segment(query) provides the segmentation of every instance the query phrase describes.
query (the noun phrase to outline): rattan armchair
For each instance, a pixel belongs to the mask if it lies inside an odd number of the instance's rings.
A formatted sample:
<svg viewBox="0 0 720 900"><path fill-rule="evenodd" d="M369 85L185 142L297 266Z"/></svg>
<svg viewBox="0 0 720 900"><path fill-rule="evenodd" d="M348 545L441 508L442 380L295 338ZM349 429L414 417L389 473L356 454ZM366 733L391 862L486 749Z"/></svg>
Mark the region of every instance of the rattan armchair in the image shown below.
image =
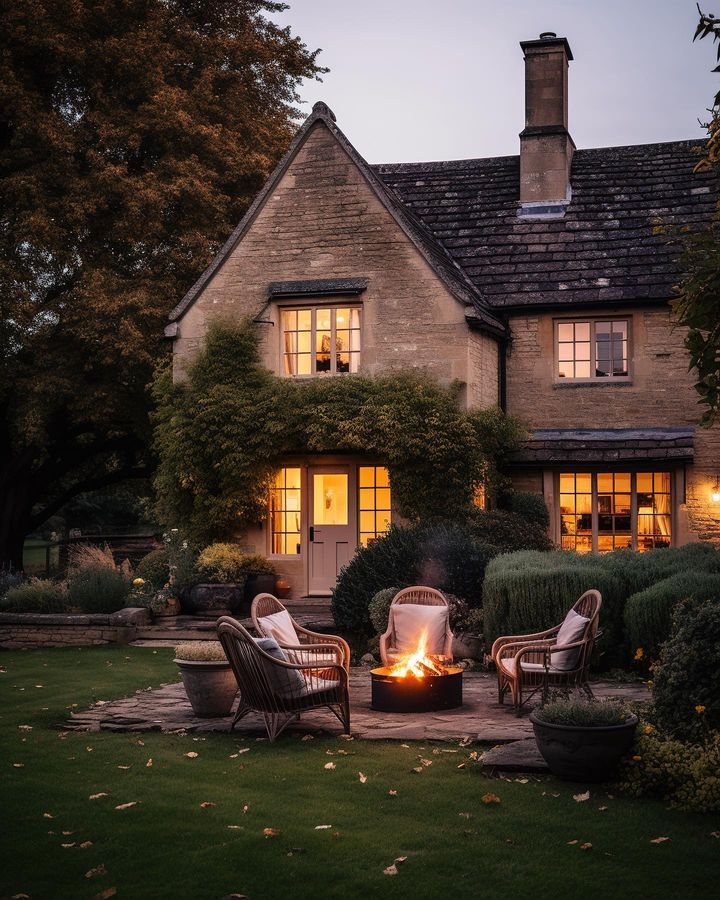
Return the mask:
<svg viewBox="0 0 720 900"><path fill-rule="evenodd" d="M441 646L428 648L429 652L438 655L452 657L452 648L453 636L449 622L449 609L447 601L440 591L433 588L422 586L412 586L399 591L393 600L390 607L387 630L380 638L380 652L383 665L392 665L397 659L398 653L394 616L394 610L401 604L411 604L421 606L444 606L447 612L445 628Z"/></svg>
<svg viewBox="0 0 720 900"><path fill-rule="evenodd" d="M274 637L283 650L291 651L286 655L294 662L302 662L308 645L324 645L328 663L335 663L338 651L340 651L340 662L348 671L350 663L350 649L348 643L339 636L315 632L301 626L289 613L285 606L273 595L263 592L253 599L251 607L251 619L258 636ZM280 634L262 620L285 613L295 635L295 640L282 640Z"/></svg>
<svg viewBox="0 0 720 900"><path fill-rule="evenodd" d="M304 644L305 661L300 663L288 662L272 639L254 639L244 627L233 618L225 616L219 619L217 625L218 636L235 675L240 691L240 701L231 728L250 711L255 711L262 715L270 741L274 741L287 726L309 709L328 708L340 721L346 734L350 734L350 721L348 672L341 662L339 649L334 651L338 661L328 666L327 660L328 648L326 644ZM267 650L260 647L259 642L265 643ZM275 648L276 657L269 645Z"/></svg>
<svg viewBox="0 0 720 900"><path fill-rule="evenodd" d="M588 683L589 665L595 641L599 637L598 624L602 599L598 590L589 590L582 595L571 609L588 620L581 637L572 643L558 644L557 637L563 624L538 633L500 637L494 642L491 653L497 669L498 685L498 702L503 705L505 694L510 691L517 714L521 714L523 705L540 690L545 701L551 688L562 690L582 688L589 697L593 696ZM571 667L566 668L553 663L553 655L563 652L565 664Z"/></svg>

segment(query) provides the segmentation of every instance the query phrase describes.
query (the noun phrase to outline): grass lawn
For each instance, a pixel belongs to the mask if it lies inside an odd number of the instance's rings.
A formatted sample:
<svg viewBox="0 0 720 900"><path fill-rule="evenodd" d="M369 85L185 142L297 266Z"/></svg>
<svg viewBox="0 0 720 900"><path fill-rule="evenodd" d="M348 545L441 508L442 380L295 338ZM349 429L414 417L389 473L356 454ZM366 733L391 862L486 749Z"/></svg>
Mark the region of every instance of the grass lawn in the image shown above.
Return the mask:
<svg viewBox="0 0 720 900"><path fill-rule="evenodd" d="M158 734L66 733L58 729L71 705L112 698L175 678L171 651L114 647L0 653L0 896L27 895L32 898L92 898L113 887L119 898L217 898L234 891L252 898L487 897L567 898L662 897L705 898L716 895L720 866L720 841L710 835L720 828L718 817L683 814L652 801L632 801L593 787L588 802L576 802L572 797L585 789L546 778L520 782L485 778L469 758L470 748L424 742L406 745L325 737L307 741L285 736L276 745L222 734L203 737ZM393 877L382 873L399 856L407 857ZM483 804L481 797L492 791L502 802ZM663 836L671 840L654 845L650 840Z"/></svg>

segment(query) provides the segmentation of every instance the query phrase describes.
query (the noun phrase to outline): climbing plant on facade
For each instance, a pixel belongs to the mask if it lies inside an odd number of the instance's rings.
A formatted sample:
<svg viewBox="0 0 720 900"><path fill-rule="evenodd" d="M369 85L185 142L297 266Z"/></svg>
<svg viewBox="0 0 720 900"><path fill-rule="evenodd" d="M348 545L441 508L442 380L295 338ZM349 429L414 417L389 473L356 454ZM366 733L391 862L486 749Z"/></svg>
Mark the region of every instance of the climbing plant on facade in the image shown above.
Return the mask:
<svg viewBox="0 0 720 900"><path fill-rule="evenodd" d="M314 379L300 382L275 376L261 365L255 328L250 322L214 324L209 330L205 346L188 369L186 380L174 385L168 370L161 371L155 381L156 413L155 446L159 461L155 483L160 521L182 526L198 541L225 539L266 517L268 484L285 457L309 454L350 452L374 457L388 466L397 511L411 522L461 518L470 511L476 489L482 484L491 492L504 481L499 469L505 458L525 437L521 423L496 409L466 411L459 407L459 383L446 388L421 373L405 372L374 378L359 376Z"/></svg>

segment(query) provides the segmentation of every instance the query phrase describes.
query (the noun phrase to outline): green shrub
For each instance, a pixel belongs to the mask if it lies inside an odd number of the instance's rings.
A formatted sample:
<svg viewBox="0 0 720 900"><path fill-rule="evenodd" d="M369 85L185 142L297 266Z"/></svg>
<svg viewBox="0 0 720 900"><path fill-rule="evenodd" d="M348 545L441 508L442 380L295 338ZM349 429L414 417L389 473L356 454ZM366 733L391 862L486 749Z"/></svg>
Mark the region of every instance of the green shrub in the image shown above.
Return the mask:
<svg viewBox="0 0 720 900"><path fill-rule="evenodd" d="M168 549L165 547L160 547L150 552L139 561L136 568L136 576L141 578L148 582L156 589L162 588L169 581L169 569L170 561Z"/></svg>
<svg viewBox="0 0 720 900"><path fill-rule="evenodd" d="M398 588L393 587L383 589L377 592L372 598L369 604L368 613L371 622L376 634L380 635L386 631L388 623L390 606L394 598L398 591Z"/></svg>
<svg viewBox="0 0 720 900"><path fill-rule="evenodd" d="M30 613L58 613L65 612L67 608L67 595L64 585L40 578L32 578L32 579L9 589L0 603L0 609L5 612Z"/></svg>
<svg viewBox="0 0 720 900"><path fill-rule="evenodd" d="M476 510L473 515L470 522L471 531L477 540L492 545L500 553L509 553L522 550L537 551L550 551L554 546L547 533L546 527L530 521L518 513L504 510Z"/></svg>
<svg viewBox="0 0 720 900"><path fill-rule="evenodd" d="M242 584L246 579L246 573L244 567L246 556L238 545L230 543L216 543L208 546L199 554L196 564L196 570L201 579L206 583L229 584Z"/></svg>
<svg viewBox="0 0 720 900"><path fill-rule="evenodd" d="M671 632L673 611L680 601L690 597L699 600L717 599L720 603L720 575L694 571L684 571L671 576L629 597L625 605L624 618L626 637L629 649L643 648L646 657L654 658L660 647L669 637Z"/></svg>
<svg viewBox="0 0 720 900"><path fill-rule="evenodd" d="M658 725L666 733L682 740L698 741L704 739L710 731L720 731L720 599L704 600L683 600L675 607L671 636L663 646L659 662L654 668L653 696Z"/></svg>
<svg viewBox="0 0 720 900"><path fill-rule="evenodd" d="M369 633L372 628L368 610L370 602L375 595L389 585L395 585L399 588L418 584L437 588L463 598L472 606L480 605L482 598L482 585L486 565L497 550L477 540L466 526L452 523L440 523L429 525L401 527L393 525L388 533L359 549L351 561L341 571L332 598L332 609L337 626L344 630Z"/></svg>
<svg viewBox="0 0 720 900"><path fill-rule="evenodd" d="M520 516L527 521L539 526L546 531L549 525L549 512L543 496L535 492L510 490L502 493L498 499L498 505L500 509L505 510Z"/></svg>
<svg viewBox="0 0 720 900"><path fill-rule="evenodd" d="M619 702L610 699L602 700L596 700L584 698L560 698L552 701L536 709L534 714L540 721L550 724L581 727L594 727L616 725L623 723L627 720L630 714L627 708Z"/></svg>
<svg viewBox="0 0 720 900"><path fill-rule="evenodd" d="M524 565L516 566L518 553L496 558L488 568L483 589L486 640L490 643L500 635L529 633L543 630L561 622L569 609L585 591L594 588L600 591L603 602L600 615L600 626L605 630L600 650L604 652L619 645L622 638L622 586L620 581L598 566L584 566L571 562L563 563L563 554L543 554L539 561L527 554L522 554Z"/></svg>
<svg viewBox="0 0 720 900"><path fill-rule="evenodd" d="M246 576L265 575L276 575L276 568L272 562L262 555L256 554L251 555L246 554L242 563L242 570Z"/></svg>
<svg viewBox="0 0 720 900"><path fill-rule="evenodd" d="M89 613L111 613L123 608L131 586L130 581L123 572L100 565L88 565L71 573L68 580L68 595L70 605Z"/></svg>
<svg viewBox="0 0 720 900"><path fill-rule="evenodd" d="M634 797L650 796L656 797L682 809L703 813L720 812L720 734L712 735L701 744L694 744L668 738L660 734L650 724L639 727L633 750L623 762L619 772L619 789Z"/></svg>

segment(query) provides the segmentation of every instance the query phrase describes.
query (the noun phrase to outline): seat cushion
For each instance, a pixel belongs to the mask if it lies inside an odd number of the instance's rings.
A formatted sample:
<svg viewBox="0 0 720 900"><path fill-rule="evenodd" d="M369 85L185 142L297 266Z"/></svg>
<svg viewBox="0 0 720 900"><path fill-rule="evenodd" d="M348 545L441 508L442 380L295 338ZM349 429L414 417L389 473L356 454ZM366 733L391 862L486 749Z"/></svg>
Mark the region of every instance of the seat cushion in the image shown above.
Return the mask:
<svg viewBox="0 0 720 900"><path fill-rule="evenodd" d="M301 650L284 650L290 662L305 664L314 668L341 664L341 660L335 654L331 653Z"/></svg>
<svg viewBox="0 0 720 900"><path fill-rule="evenodd" d="M286 610L282 610L276 613L258 618L258 623L264 636L274 638L279 645L297 645L299 642L290 614Z"/></svg>
<svg viewBox="0 0 720 900"><path fill-rule="evenodd" d="M427 652L431 654L441 654L444 650L446 633L448 628L449 612L447 606L434 606L405 603L391 605L390 611L395 638L394 643L394 649L403 653L415 650L423 631L427 631Z"/></svg>
<svg viewBox="0 0 720 900"><path fill-rule="evenodd" d="M583 639L591 620L582 616L571 609L568 613L559 630L556 641L557 646L561 646L574 643ZM551 664L560 671L567 671L576 668L579 660L582 647L578 647L567 650L556 651L551 654Z"/></svg>
<svg viewBox="0 0 720 900"><path fill-rule="evenodd" d="M523 672L534 673L543 673L546 667L541 663L536 663L521 661L521 668ZM501 666L511 675L515 674L515 657L505 657L500 662ZM554 673L559 674L566 670L557 669L552 663L547 667L550 674Z"/></svg>
<svg viewBox="0 0 720 900"><path fill-rule="evenodd" d="M275 665L268 660L261 658L261 664L270 689L276 695L284 699L295 697L307 692L307 684L300 671ZM254 640L258 647L270 656L285 662L290 662L287 657L274 638L256 638Z"/></svg>

